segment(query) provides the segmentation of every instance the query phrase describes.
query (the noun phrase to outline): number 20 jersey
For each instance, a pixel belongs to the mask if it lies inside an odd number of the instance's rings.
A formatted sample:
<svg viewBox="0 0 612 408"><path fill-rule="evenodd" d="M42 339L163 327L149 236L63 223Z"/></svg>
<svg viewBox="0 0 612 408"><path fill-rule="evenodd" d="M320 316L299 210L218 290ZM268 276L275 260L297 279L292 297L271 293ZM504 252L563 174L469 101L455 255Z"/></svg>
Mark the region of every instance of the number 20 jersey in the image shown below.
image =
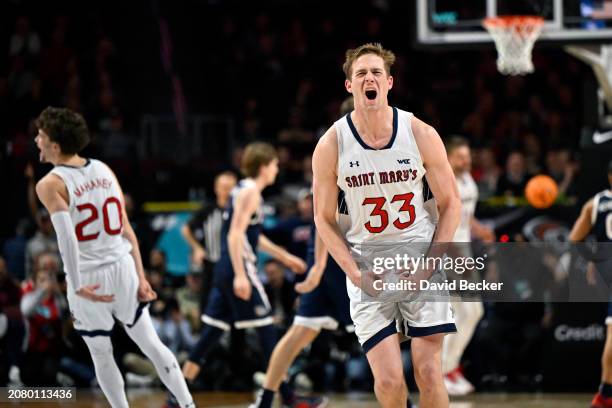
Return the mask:
<svg viewBox="0 0 612 408"><path fill-rule="evenodd" d="M437 220L437 213L434 201L424 177L426 172L411 127L412 113L403 111L393 107L393 133L388 145L380 149L371 149L361 138L350 117L350 113L335 122L338 147L337 184L344 193L350 219L350 226L346 232L346 238L350 245L365 244L376 241L397 241L428 242L432 240Z"/></svg>
<svg viewBox="0 0 612 408"><path fill-rule="evenodd" d="M65 183L69 196L69 213L75 228L79 249L79 272L92 270L104 265L114 263L131 251L131 244L123 236L122 202L121 191L114 176L109 168L99 160L87 159L86 165L79 167L61 165L55 166L51 173L61 178Z"/></svg>

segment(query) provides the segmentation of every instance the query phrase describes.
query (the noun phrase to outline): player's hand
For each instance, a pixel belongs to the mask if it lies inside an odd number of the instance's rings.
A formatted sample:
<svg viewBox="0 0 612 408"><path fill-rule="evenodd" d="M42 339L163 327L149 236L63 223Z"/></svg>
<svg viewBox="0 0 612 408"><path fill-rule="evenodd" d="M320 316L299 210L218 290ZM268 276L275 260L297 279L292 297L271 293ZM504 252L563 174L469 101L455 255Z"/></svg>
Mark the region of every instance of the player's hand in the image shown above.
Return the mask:
<svg viewBox="0 0 612 408"><path fill-rule="evenodd" d="M156 293L151 287L149 282L145 278L139 282L138 293L137 291L138 297L139 302L149 302L154 300L158 297Z"/></svg>
<svg viewBox="0 0 612 408"><path fill-rule="evenodd" d="M199 247L194 250L192 256L192 261L195 265L200 266L202 265L206 257L206 252L203 248Z"/></svg>
<svg viewBox="0 0 612 408"><path fill-rule="evenodd" d="M481 237L482 241L486 243L490 243L495 242L496 236L495 237L495 233L492 228L487 227L483 227L481 233Z"/></svg>
<svg viewBox="0 0 612 408"><path fill-rule="evenodd" d="M249 300L251 296L252 288L250 282L246 276L235 276L233 282L233 287L235 295L239 298L245 301Z"/></svg>
<svg viewBox="0 0 612 408"><path fill-rule="evenodd" d="M361 288L362 280L361 275L361 271L357 270L356 272L350 273L347 272L346 274L351 283L355 286L359 288Z"/></svg>
<svg viewBox="0 0 612 408"><path fill-rule="evenodd" d="M114 301L114 295L99 295L94 292L100 288L101 284L95 284L91 285L87 285L82 287L74 293L84 298L94 302L102 302L109 303Z"/></svg>
<svg viewBox="0 0 612 408"><path fill-rule="evenodd" d="M310 269L307 276L305 280L296 284L295 289L298 293L303 294L310 292L316 288L319 285L323 272L317 265L313 265Z"/></svg>
<svg viewBox="0 0 612 408"><path fill-rule="evenodd" d="M376 289L374 282L382 279L384 281L382 276L372 271L361 271L359 279L359 286L362 291L372 298L377 298L382 290ZM349 278L355 285L355 281L349 277Z"/></svg>
<svg viewBox="0 0 612 408"><path fill-rule="evenodd" d="M307 268L307 264L300 258L289 253L284 260L283 263L293 272L297 274L302 274L306 272Z"/></svg>

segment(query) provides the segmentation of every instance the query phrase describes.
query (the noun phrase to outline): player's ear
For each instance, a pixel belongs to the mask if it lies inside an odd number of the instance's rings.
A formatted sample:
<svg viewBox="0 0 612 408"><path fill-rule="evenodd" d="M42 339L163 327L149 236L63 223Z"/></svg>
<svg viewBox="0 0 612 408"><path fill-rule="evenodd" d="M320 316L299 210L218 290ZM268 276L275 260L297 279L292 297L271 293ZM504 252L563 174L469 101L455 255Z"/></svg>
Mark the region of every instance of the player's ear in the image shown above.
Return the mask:
<svg viewBox="0 0 612 408"><path fill-rule="evenodd" d="M52 149L58 153L61 153L61 148L58 142L52 142L51 145Z"/></svg>
<svg viewBox="0 0 612 408"><path fill-rule="evenodd" d="M352 84L350 80L346 79L345 82L345 88L348 92L352 94Z"/></svg>
<svg viewBox="0 0 612 408"><path fill-rule="evenodd" d="M393 85L393 78L390 74L387 79L388 80L389 88L390 89L392 89Z"/></svg>

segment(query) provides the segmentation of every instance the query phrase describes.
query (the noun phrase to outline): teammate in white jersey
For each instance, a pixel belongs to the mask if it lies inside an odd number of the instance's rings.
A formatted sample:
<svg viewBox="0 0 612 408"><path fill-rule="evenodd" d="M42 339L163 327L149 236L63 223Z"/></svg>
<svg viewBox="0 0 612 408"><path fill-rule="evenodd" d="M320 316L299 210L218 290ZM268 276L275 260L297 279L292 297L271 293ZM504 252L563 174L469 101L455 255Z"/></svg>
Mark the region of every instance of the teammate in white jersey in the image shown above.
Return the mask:
<svg viewBox="0 0 612 408"><path fill-rule="evenodd" d="M376 44L367 44L347 52L344 66L346 90L353 95L355 110L336 122L320 140L313 155L315 224L328 250L347 275L347 289L351 302L351 314L358 338L363 347L374 375L376 396L382 407L401 407L407 404L407 389L404 378L396 319L403 334L412 337L412 356L416 381L420 391L420 406L427 408L448 406L448 397L443 382L440 356L445 333L456 331L449 302L384 302L362 301L362 274L351 254L360 246L383 243L440 242L451 242L460 218L460 200L443 144L435 129L416 118L412 114L388 106L387 95L393 84L390 69L395 59L393 53ZM335 216L339 188L344 190L351 225L345 235L340 232ZM428 189L424 188L425 176L436 201L427 203ZM436 203L440 219L436 225ZM431 257L442 253L430 253Z"/></svg>
<svg viewBox="0 0 612 408"><path fill-rule="evenodd" d="M51 215L67 277L68 301L76 330L83 338L91 354L98 382L112 407L117 408L128 407L122 376L114 360L110 338L115 318L123 324L126 332L155 366L161 380L175 396L182 407L195 407L175 356L157 337L146 305L157 297L145 277L137 239L126 214L122 190L113 172L101 161L80 157L78 153L89 143L88 129L82 115L66 109L48 107L42 112L37 120L38 133L35 140L40 152L40 161L53 164L54 168L36 184L37 195Z"/></svg>
<svg viewBox="0 0 612 408"><path fill-rule="evenodd" d="M492 242L495 237L492 230L478 221L474 215L478 199L478 188L470 173L471 167L471 154L469 144L465 138L458 136L453 136L446 141L446 149L449 161L454 173L461 201L461 220L452 241L458 243L454 248L458 252L453 255L463 257L472 257L470 245L472 234L485 242ZM474 391L474 387L463 375L459 367L460 359L472 336L475 329L483 314L483 307L479 298L466 298L456 297L451 301L458 332L445 338L444 343L442 360L445 386L450 395L465 395ZM475 278L475 276L467 276L467 278ZM474 270L469 274L476 274Z"/></svg>

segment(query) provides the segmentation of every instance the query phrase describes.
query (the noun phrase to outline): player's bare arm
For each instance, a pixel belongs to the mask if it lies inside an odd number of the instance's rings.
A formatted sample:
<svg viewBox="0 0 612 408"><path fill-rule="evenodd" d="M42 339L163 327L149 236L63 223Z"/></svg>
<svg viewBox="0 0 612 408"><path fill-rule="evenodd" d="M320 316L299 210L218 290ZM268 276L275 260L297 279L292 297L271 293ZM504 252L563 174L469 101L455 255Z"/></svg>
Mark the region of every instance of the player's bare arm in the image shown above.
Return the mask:
<svg viewBox="0 0 612 408"><path fill-rule="evenodd" d="M579 242L583 240L588 235L592 228L592 214L594 202L595 200L591 199L585 203L578 218L574 224L570 233L569 238L570 242Z"/></svg>
<svg viewBox="0 0 612 408"><path fill-rule="evenodd" d="M451 242L460 220L461 203L454 175L448 160L445 148L439 135L435 129L417 118L412 119L412 130L426 170L426 179L436 201L440 215L433 242Z"/></svg>
<svg viewBox="0 0 612 408"><path fill-rule="evenodd" d="M297 292L302 294L310 292L316 288L319 284L327 265L328 253L322 240L318 232L315 232L315 246L314 263L308 272L308 274L305 280L296 284L295 288Z"/></svg>
<svg viewBox="0 0 612 408"><path fill-rule="evenodd" d="M313 199L315 224L323 242L330 253L354 285L361 287L361 274L355 262L351 256L348 248L340 232L336 218L338 190L336 169L338 152L336 130L332 126L323 136L318 143L313 154L312 164L313 168Z"/></svg>
<svg viewBox="0 0 612 408"><path fill-rule="evenodd" d="M201 265L206 257L206 252L199 242L195 238L187 222L181 229L181 233L189 245L192 251L192 261L197 264Z"/></svg>
<svg viewBox="0 0 612 408"><path fill-rule="evenodd" d="M245 235L251 218L259 206L261 201L261 195L255 186L245 188L239 192L235 200L233 214L227 238L230 257L234 274L234 292L240 299L247 300L250 298L252 289L245 270L242 258L244 245Z"/></svg>
<svg viewBox="0 0 612 408"><path fill-rule="evenodd" d="M302 259L290 253L280 246L275 244L268 238L264 235L260 233L258 243L258 248L280 262L293 271L294 273L301 274L305 272L307 266Z"/></svg>
<svg viewBox="0 0 612 408"><path fill-rule="evenodd" d="M112 302L114 299L114 295L100 295L95 293L100 286L99 284L81 286L80 282L78 258L78 243L72 222L68 213L69 196L64 183L60 178L52 174L48 174L37 183L36 188L36 192L40 200L48 211L50 215L58 236L58 242L64 263L65 270L68 275L76 294L92 301L105 302Z"/></svg>

